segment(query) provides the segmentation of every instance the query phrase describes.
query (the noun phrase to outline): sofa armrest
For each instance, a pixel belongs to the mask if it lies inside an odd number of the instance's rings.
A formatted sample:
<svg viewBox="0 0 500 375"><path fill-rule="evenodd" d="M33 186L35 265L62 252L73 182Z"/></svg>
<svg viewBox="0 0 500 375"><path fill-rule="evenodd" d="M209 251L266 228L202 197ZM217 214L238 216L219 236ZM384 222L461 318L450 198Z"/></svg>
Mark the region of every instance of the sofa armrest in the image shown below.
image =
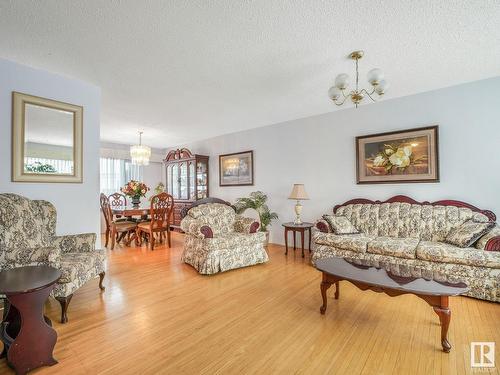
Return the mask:
<svg viewBox="0 0 500 375"><path fill-rule="evenodd" d="M260 223L254 219L240 216L236 216L235 222L234 225L234 230L239 233L245 233L247 234L256 233L260 226Z"/></svg>
<svg viewBox="0 0 500 375"><path fill-rule="evenodd" d="M70 235L58 236L54 237L52 242L53 246L58 247L61 251L61 253L78 252L90 252L95 250L96 237L96 233L86 233L82 234Z"/></svg>
<svg viewBox="0 0 500 375"><path fill-rule="evenodd" d="M315 226L318 230L324 233L332 233L330 226L326 220L322 219L316 221Z"/></svg>
<svg viewBox="0 0 500 375"><path fill-rule="evenodd" d="M213 232L211 228L207 225L201 221L188 216L181 220L181 229L187 234L189 234L199 238L213 238Z"/></svg>
<svg viewBox="0 0 500 375"><path fill-rule="evenodd" d="M495 225L492 230L491 230L486 234L479 239L476 244L476 248L479 249L491 251L500 251L500 227L497 225Z"/></svg>
<svg viewBox="0 0 500 375"><path fill-rule="evenodd" d="M497 236L490 238L486 244L485 249L487 251L495 251L500 252L500 236Z"/></svg>

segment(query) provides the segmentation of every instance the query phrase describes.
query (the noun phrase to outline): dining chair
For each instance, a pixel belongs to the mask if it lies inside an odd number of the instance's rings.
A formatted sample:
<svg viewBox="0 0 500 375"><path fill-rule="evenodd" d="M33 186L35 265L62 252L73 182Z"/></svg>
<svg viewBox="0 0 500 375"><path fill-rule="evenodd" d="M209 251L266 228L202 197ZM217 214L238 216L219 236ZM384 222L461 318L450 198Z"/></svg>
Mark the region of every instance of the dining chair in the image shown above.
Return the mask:
<svg viewBox="0 0 500 375"><path fill-rule="evenodd" d="M126 207L127 205L127 199L125 195L121 193L117 192L114 193L109 195L108 198L110 202L111 208L122 207ZM136 221L131 218L123 217L120 215L115 215L116 221Z"/></svg>
<svg viewBox="0 0 500 375"><path fill-rule="evenodd" d="M109 238L111 238L111 250L113 250L117 240L117 236L120 235L119 239L121 239L126 235L130 235L130 233L134 232L137 226L137 223L130 221L126 221L114 220L114 219L109 198L104 194L101 193L100 198L101 209L103 213L106 224L105 243L105 247L109 246L108 245ZM130 245L130 236L129 241L125 244Z"/></svg>
<svg viewBox="0 0 500 375"><path fill-rule="evenodd" d="M114 193L109 195L108 198L110 202L111 207L122 207L127 206L127 200L125 195L117 192Z"/></svg>
<svg viewBox="0 0 500 375"><path fill-rule="evenodd" d="M139 245L141 245L143 235L147 235L150 250L154 250L155 240L155 234L159 234L159 242L163 242L163 234L166 232L168 247L171 248L171 239L170 228L174 205L174 200L172 196L165 192L159 193L161 194L156 195L151 198L150 214L150 221L146 222L142 222L137 225L136 232L136 236L139 241Z"/></svg>

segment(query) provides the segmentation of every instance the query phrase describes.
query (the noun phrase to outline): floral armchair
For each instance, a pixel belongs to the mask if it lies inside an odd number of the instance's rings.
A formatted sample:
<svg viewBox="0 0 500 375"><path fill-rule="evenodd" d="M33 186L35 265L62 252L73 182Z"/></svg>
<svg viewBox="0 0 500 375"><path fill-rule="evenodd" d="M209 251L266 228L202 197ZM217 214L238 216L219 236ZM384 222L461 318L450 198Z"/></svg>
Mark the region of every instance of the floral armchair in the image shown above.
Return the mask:
<svg viewBox="0 0 500 375"><path fill-rule="evenodd" d="M99 288L104 291L102 283L105 273L105 265L106 255L104 251L95 249L96 235L92 233L60 236L55 236L56 220L56 211L53 205L47 201L37 200L31 200L15 194L0 194L0 270L33 265L47 265L61 270L62 274L51 294L61 304L61 323L67 323L67 309L74 292L91 279L100 277Z"/></svg>
<svg viewBox="0 0 500 375"><path fill-rule="evenodd" d="M229 270L267 262L268 256L264 248L265 233L257 231L260 224L253 219L237 216L233 208L227 204L221 203L204 203L195 205L189 209L181 222L181 229L185 232L184 249L182 260L192 266L201 274L213 274Z"/></svg>

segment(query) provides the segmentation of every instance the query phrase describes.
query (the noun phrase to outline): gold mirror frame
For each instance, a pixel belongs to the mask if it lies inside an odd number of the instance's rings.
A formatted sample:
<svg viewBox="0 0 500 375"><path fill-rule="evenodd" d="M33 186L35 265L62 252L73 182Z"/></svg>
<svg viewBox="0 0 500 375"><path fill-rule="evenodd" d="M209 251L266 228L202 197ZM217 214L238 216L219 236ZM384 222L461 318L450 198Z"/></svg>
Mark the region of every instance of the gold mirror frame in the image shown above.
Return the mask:
<svg viewBox="0 0 500 375"><path fill-rule="evenodd" d="M83 159L82 155L83 147L83 107L71 104L16 92L12 92L12 182L32 182L55 183L82 183L83 179ZM74 166L72 175L68 174L59 174L25 173L24 168L25 116L26 104L30 104L42 107L70 112L74 113L73 122L73 160Z"/></svg>

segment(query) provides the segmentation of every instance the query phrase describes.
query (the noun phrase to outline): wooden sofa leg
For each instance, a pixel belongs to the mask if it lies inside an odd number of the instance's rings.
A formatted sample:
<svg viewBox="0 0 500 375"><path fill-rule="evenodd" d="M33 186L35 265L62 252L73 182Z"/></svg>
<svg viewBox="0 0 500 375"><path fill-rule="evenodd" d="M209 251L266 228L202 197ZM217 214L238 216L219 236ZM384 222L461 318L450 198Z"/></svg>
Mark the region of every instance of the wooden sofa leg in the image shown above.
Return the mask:
<svg viewBox="0 0 500 375"><path fill-rule="evenodd" d="M99 274L100 279L99 284L99 288L100 288L102 292L103 290L104 292L105 288L103 285L103 281L105 276L105 272L104 271Z"/></svg>
<svg viewBox="0 0 500 375"><path fill-rule="evenodd" d="M68 307L73 296L73 294L71 294L66 297L56 297L56 300L60 303L61 307L61 323L63 323L63 324L68 322L67 311Z"/></svg>

